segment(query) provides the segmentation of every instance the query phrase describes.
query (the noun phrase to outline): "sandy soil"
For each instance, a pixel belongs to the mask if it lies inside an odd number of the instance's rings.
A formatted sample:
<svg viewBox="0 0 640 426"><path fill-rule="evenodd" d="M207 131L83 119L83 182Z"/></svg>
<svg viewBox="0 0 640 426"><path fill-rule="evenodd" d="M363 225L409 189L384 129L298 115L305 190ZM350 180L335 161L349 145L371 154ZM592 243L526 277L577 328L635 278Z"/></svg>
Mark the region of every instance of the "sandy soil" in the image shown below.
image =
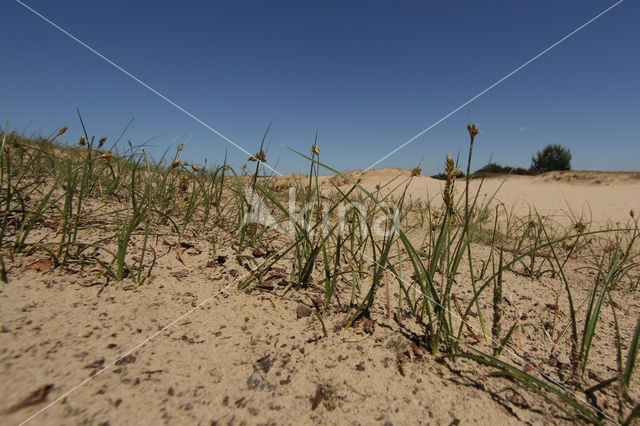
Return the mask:
<svg viewBox="0 0 640 426"><path fill-rule="evenodd" d="M424 328L413 319L387 310L384 296L380 294L368 321L357 322L352 329L342 330L351 289L345 286L339 294L340 303L321 321L312 312L323 291L315 285L301 291L288 290L285 270L273 269L260 285L242 293L235 288L249 272L245 264L235 258L232 236L220 235L216 259L210 256L207 237L190 238L184 256L187 266L174 254L177 242L168 237L155 242L159 254L152 279L140 287L129 281L109 282L96 270L77 264L69 271L50 270L43 255L22 255L6 260L9 283L0 283L0 373L5 383L0 388L0 423L67 424L495 424L559 424L570 420L543 398L505 379L488 377L489 370L465 360L438 359L425 352L422 339ZM526 215L532 205L542 214L564 221L569 211L598 227L628 223L630 208L640 213L640 179L637 174L566 172L533 177L487 178L481 192L491 194L501 185L497 198L517 215ZM517 319L521 325L503 359L562 382L569 372L567 351L553 345L551 325L558 299L557 323L567 325L568 310L560 280L549 273L534 281L518 270L505 273L505 325ZM589 364L588 385L613 375L616 367L611 311L606 310L596 336L598 349ZM627 345L640 312L640 295L628 284L613 290L624 340ZM574 258L567 267L577 300L585 298L594 279L586 259ZM413 198L439 202L442 182L420 176L412 181L408 194ZM385 169L362 174L363 185L372 190L399 174L407 177L409 172ZM470 299L468 272L461 275L454 292L462 302ZM604 413L616 414L613 395L600 395L595 403ZM393 279L386 277L392 308L397 301L398 288ZM487 351L490 347L485 341L477 345L468 333L464 342ZM41 389L30 406L14 406ZM481 302L489 316L491 301L489 293ZM638 379L633 380L632 395L638 401ZM489 250L479 244L475 252L481 258ZM477 318L472 318L473 328L479 329ZM263 253L253 254L259 262Z"/></svg>
<svg viewBox="0 0 640 426"><path fill-rule="evenodd" d="M515 216L523 217L536 212L566 225L572 218L592 225L593 229L603 229L607 227L624 226L628 221L630 210L640 212L640 173L621 172L617 173L582 171L567 171L565 172L551 172L536 176L510 176L506 178L501 176L472 180L469 193L476 194L479 190L479 200L484 201L492 197L498 202L503 203ZM404 190L405 185L397 186L410 178L410 171L398 169L383 169L364 172L350 172L348 176L362 180L361 184L370 191L375 191L377 184L384 188L380 191L385 195L390 193L398 198ZM407 197L416 200L430 201L437 206L442 205L441 193L445 182L421 175L410 179ZM464 183L460 180L457 184L458 194L464 191ZM395 178L394 183L385 186L390 180Z"/></svg>

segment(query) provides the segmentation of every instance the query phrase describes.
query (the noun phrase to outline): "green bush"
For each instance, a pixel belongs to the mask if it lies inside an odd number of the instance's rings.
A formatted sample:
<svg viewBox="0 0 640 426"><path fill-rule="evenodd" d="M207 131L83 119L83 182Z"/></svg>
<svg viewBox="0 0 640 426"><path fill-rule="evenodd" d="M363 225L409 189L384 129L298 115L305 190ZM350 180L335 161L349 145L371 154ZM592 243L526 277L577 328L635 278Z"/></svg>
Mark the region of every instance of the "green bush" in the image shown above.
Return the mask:
<svg viewBox="0 0 640 426"><path fill-rule="evenodd" d="M538 170L519 168L521 167L502 166L494 162L489 162L489 163L476 171L472 174L472 178L478 178L499 175L534 175L540 172L536 171Z"/></svg>
<svg viewBox="0 0 640 426"><path fill-rule="evenodd" d="M570 151L557 144L551 144L546 146L543 150L538 152L532 159L531 168L538 171L543 172L558 170L571 170L570 162L572 157Z"/></svg>

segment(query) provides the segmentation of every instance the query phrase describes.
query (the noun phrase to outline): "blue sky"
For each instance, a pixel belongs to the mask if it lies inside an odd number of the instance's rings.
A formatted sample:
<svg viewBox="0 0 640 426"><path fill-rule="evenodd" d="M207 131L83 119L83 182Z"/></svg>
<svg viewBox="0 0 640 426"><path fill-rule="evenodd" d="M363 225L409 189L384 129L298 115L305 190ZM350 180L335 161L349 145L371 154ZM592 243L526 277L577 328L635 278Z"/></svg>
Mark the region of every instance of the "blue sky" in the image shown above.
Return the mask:
<svg viewBox="0 0 640 426"><path fill-rule="evenodd" d="M365 168L616 2L612 1L495 1L403 2L347 1L325 2L235 1L231 2L165 1L106 2L23 0L27 4L253 154L270 122L268 164L282 172L307 172L308 163L281 145L308 152L317 131L322 160L341 170ZM501 164L528 167L533 154L551 142L571 149L574 169L603 170L640 170L640 56L638 52L640 3L627 0L376 167L414 168L422 158L423 174L440 172L446 151L467 158L467 120L477 123L481 133L476 140L474 170L491 159ZM134 122L124 137L137 145L150 140L149 150L158 158L164 150L184 142L183 159L200 163L221 163L227 149L231 163L240 166L247 156L14 1L2 1L0 104L0 119L13 129L30 134L48 134L65 124L71 129L61 140L74 144L82 132L75 108L79 108L91 135L115 137L133 117Z"/></svg>

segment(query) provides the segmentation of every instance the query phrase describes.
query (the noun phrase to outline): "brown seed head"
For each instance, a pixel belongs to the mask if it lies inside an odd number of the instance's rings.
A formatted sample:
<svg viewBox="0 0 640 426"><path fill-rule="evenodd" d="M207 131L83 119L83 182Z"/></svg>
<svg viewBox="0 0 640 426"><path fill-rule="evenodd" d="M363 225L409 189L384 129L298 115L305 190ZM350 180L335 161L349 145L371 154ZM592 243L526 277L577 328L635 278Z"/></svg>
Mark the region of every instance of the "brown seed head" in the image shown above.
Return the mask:
<svg viewBox="0 0 640 426"><path fill-rule="evenodd" d="M194 172L198 172L199 171L199 167L196 165L192 164L191 167Z"/></svg>
<svg viewBox="0 0 640 426"><path fill-rule="evenodd" d="M266 153L261 149L260 148L260 152L256 154L249 157L248 160L249 161L256 162L254 161L266 162Z"/></svg>
<svg viewBox="0 0 640 426"><path fill-rule="evenodd" d="M445 172L447 180L447 181L452 180L450 181L454 181L458 172L459 172L459 168L455 167L455 164L453 159L449 153L448 152L446 156L445 167Z"/></svg>
<svg viewBox="0 0 640 426"><path fill-rule="evenodd" d="M58 131L55 137L57 137L65 133L68 129L68 127L66 126L62 126Z"/></svg>
<svg viewBox="0 0 640 426"><path fill-rule="evenodd" d="M81 136L79 140L79 145L81 146L85 146L87 142L86 138L84 137L86 136Z"/></svg>
<svg viewBox="0 0 640 426"><path fill-rule="evenodd" d="M184 146L184 144L179 144L177 148L177 152L183 151L182 150Z"/></svg>
<svg viewBox="0 0 640 426"><path fill-rule="evenodd" d="M411 177L420 176L422 169L419 167L415 167L411 172Z"/></svg>
<svg viewBox="0 0 640 426"><path fill-rule="evenodd" d="M313 144L311 150L312 154L319 155L320 151L319 147L317 145Z"/></svg>
<svg viewBox="0 0 640 426"><path fill-rule="evenodd" d="M173 161L171 165L171 169L174 169L180 165L180 160L177 156Z"/></svg>
<svg viewBox="0 0 640 426"><path fill-rule="evenodd" d="M635 212L632 208L629 213L632 219L633 218L635 217Z"/></svg>
<svg viewBox="0 0 640 426"><path fill-rule="evenodd" d="M99 140L98 147L96 148L101 149L107 139L106 137L101 137Z"/></svg>
<svg viewBox="0 0 640 426"><path fill-rule="evenodd" d="M476 124L471 124L467 126L468 131L470 135L471 141L472 144L474 141L475 136L479 133L479 131L476 127Z"/></svg>
<svg viewBox="0 0 640 426"><path fill-rule="evenodd" d="M459 170L455 165L454 160L448 152L446 156L445 167L445 171L446 181L445 188L443 194L443 200L447 209L449 213L453 213L455 182L456 176Z"/></svg>

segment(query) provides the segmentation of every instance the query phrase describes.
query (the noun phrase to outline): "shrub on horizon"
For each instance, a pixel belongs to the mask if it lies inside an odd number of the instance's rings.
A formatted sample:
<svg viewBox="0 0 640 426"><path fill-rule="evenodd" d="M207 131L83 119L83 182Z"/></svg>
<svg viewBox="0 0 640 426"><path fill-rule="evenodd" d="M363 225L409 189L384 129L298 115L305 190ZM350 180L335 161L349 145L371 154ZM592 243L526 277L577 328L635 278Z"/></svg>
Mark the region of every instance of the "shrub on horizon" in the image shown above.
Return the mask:
<svg viewBox="0 0 640 426"><path fill-rule="evenodd" d="M570 150L566 149L558 144L548 144L542 151L538 151L536 155L532 157L531 169L541 172L545 172L559 170L571 170L571 155Z"/></svg>
<svg viewBox="0 0 640 426"><path fill-rule="evenodd" d="M431 178L441 180L446 180L446 174L444 173L437 173L439 174L432 175ZM462 171L458 170L455 175L456 179L461 179L465 177L465 175Z"/></svg>
<svg viewBox="0 0 640 426"><path fill-rule="evenodd" d="M539 173L538 171L531 169L525 169L520 167L502 166L494 162L490 162L472 174L472 178L477 178L489 176L500 175L505 175L509 174L516 175L534 175Z"/></svg>

